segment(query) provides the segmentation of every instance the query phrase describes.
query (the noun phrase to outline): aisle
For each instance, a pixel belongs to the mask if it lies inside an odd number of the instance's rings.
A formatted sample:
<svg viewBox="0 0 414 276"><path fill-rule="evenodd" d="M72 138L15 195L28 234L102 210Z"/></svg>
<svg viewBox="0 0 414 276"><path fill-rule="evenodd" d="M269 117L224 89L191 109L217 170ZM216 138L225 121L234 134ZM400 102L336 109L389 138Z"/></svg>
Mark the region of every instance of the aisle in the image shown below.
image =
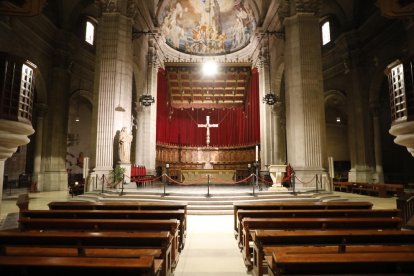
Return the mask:
<svg viewBox="0 0 414 276"><path fill-rule="evenodd" d="M246 272L241 253L238 248L237 243L234 237L233 228L233 216L228 215L210 216L203 216L189 215L188 218L186 246L182 252L175 272L175 276L205 276L209 275L213 276L236 276L251 275Z"/></svg>

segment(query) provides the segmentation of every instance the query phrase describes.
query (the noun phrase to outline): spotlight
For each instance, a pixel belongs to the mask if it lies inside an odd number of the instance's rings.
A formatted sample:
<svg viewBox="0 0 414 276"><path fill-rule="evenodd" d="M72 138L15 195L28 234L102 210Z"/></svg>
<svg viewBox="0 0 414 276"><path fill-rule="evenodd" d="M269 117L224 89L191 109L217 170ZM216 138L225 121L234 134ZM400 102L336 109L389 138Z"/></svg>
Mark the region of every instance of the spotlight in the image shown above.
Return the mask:
<svg viewBox="0 0 414 276"><path fill-rule="evenodd" d="M217 74L218 70L218 64L216 62L212 61L208 61L204 63L202 69L204 75L209 76L213 76Z"/></svg>

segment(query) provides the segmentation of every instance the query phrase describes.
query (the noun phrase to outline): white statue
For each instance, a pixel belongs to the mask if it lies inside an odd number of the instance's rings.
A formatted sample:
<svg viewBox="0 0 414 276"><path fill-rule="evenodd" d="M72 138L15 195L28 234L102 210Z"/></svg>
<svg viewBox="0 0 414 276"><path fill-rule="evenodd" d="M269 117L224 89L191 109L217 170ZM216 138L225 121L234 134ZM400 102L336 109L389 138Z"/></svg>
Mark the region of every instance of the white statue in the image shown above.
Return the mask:
<svg viewBox="0 0 414 276"><path fill-rule="evenodd" d="M119 140L119 153L120 163L124 163L129 164L130 162L130 154L131 142L133 137L131 133L128 133L128 132L126 127L123 127L120 133Z"/></svg>

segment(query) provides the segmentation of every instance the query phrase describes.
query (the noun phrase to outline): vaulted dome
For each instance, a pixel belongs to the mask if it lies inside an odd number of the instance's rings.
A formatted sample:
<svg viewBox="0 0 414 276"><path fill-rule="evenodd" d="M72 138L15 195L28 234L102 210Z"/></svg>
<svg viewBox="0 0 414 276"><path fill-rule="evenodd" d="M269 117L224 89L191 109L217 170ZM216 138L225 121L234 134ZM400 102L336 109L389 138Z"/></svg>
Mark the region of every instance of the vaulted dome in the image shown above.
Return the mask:
<svg viewBox="0 0 414 276"><path fill-rule="evenodd" d="M195 1L183 0L165 0L158 11L157 18L160 29L167 45L181 52L199 55L218 55L232 53L237 51L249 44L251 37L256 28L256 21L251 8L246 0L199 0Z"/></svg>

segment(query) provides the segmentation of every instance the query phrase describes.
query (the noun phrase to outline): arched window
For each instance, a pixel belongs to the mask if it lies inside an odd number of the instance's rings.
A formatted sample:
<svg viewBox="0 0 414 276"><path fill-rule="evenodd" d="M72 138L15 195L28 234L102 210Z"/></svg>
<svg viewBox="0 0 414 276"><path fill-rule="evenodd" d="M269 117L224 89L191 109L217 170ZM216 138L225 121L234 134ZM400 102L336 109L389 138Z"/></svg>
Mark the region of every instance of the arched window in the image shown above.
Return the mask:
<svg viewBox="0 0 414 276"><path fill-rule="evenodd" d="M331 32L330 21L325 21L322 25L321 30L322 28L322 45L325 45L331 42Z"/></svg>
<svg viewBox="0 0 414 276"><path fill-rule="evenodd" d="M86 21L85 37L85 41L91 45L94 45L95 26L92 22L88 20L89 21Z"/></svg>

